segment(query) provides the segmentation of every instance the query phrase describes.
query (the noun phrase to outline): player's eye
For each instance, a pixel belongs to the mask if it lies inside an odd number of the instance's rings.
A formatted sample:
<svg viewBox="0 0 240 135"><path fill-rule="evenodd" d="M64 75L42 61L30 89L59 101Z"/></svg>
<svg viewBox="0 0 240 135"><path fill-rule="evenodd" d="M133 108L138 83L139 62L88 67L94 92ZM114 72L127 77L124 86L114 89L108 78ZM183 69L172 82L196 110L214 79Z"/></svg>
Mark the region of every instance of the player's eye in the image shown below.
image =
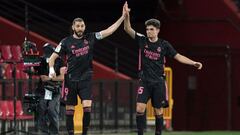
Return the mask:
<svg viewBox="0 0 240 135"><path fill-rule="evenodd" d="M153 31L155 29L153 28L146 28L147 31Z"/></svg>

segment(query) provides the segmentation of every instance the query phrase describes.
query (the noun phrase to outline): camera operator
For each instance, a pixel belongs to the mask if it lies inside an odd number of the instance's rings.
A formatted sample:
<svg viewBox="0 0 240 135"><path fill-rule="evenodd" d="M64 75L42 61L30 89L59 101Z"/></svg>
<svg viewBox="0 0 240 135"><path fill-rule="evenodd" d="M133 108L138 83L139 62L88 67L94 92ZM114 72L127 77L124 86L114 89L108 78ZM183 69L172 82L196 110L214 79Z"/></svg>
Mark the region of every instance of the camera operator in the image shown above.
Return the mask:
<svg viewBox="0 0 240 135"><path fill-rule="evenodd" d="M54 135L59 133L59 126L60 96L61 83L64 79L64 75L65 67L64 68L62 59L56 59L54 67L57 72L57 76L54 78L49 78L48 75L49 68L48 64L48 60L51 55L54 51L54 47L51 44L47 43L43 46L43 56L41 57L41 61L40 66L35 68L36 71L37 69L37 73L40 77L40 78L37 91L40 95L40 99L39 104L37 109L38 113L38 127L40 130L42 135L43 134L47 134Z"/></svg>

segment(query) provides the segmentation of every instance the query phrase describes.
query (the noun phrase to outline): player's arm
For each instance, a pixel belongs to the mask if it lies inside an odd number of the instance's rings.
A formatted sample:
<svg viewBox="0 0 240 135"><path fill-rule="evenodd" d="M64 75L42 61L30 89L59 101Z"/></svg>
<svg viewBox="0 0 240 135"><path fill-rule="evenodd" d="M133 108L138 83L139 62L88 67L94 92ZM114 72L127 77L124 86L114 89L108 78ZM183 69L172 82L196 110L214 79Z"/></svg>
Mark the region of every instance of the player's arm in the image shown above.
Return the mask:
<svg viewBox="0 0 240 135"><path fill-rule="evenodd" d="M56 77L56 74L54 68L55 60L60 56L58 54L54 52L50 57L49 60L49 77L51 78Z"/></svg>
<svg viewBox="0 0 240 135"><path fill-rule="evenodd" d="M123 7L122 14L122 15L116 22L106 29L99 32L102 40L103 38L107 37L115 32L119 27L125 18L126 11L125 13L124 7L126 6L126 2Z"/></svg>
<svg viewBox="0 0 240 135"><path fill-rule="evenodd" d="M173 57L179 62L185 64L191 65L196 67L200 70L202 67L202 63L194 61L190 59L185 56L182 55L178 53Z"/></svg>
<svg viewBox="0 0 240 135"><path fill-rule="evenodd" d="M136 30L132 29L130 21L130 13L129 15L130 9L128 7L127 3L125 7L126 16L124 20L124 29L134 40L135 38L135 31Z"/></svg>
<svg viewBox="0 0 240 135"><path fill-rule="evenodd" d="M51 80L51 78L50 78L46 75L40 75L40 79L44 82Z"/></svg>
<svg viewBox="0 0 240 135"><path fill-rule="evenodd" d="M53 81L63 81L64 80L64 76L66 68L67 67L61 67L60 70L60 74L54 78L50 79Z"/></svg>
<svg viewBox="0 0 240 135"><path fill-rule="evenodd" d="M44 82L52 80L53 81L63 81L64 80L64 76L66 67L61 67L60 70L60 74L58 76L51 78L49 76L45 75L40 75L41 80Z"/></svg>
<svg viewBox="0 0 240 135"><path fill-rule="evenodd" d="M39 75L39 76L41 80L41 81L45 82L50 80L51 79L47 76L49 75L46 75L44 69L46 69L46 64L45 66L46 62L46 59L42 57L41 56L41 61L40 66L34 67L31 68L32 73L33 72L34 72L38 73L36 74Z"/></svg>

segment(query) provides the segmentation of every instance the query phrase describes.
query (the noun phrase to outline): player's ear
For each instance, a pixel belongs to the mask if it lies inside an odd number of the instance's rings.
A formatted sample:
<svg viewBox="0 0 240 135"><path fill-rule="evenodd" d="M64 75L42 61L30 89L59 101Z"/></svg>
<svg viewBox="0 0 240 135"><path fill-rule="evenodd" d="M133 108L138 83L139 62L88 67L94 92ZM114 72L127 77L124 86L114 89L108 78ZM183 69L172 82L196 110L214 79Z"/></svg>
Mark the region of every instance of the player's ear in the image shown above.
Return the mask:
<svg viewBox="0 0 240 135"><path fill-rule="evenodd" d="M72 25L72 29L74 32L74 25Z"/></svg>

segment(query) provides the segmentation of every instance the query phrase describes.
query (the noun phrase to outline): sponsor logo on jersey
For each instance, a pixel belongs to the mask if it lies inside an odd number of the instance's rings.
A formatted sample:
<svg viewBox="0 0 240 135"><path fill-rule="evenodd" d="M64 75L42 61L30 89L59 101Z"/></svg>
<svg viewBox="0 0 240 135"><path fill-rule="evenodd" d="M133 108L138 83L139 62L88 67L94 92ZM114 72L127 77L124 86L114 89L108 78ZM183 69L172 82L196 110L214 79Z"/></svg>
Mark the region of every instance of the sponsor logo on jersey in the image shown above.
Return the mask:
<svg viewBox="0 0 240 135"><path fill-rule="evenodd" d="M89 50L89 46L85 46L85 47L73 50L72 49L72 54L75 54L76 56L80 56L88 54Z"/></svg>
<svg viewBox="0 0 240 135"><path fill-rule="evenodd" d="M160 53L158 52L153 52L149 50L145 49L144 50L145 57L146 57L152 60L158 60L160 57Z"/></svg>

